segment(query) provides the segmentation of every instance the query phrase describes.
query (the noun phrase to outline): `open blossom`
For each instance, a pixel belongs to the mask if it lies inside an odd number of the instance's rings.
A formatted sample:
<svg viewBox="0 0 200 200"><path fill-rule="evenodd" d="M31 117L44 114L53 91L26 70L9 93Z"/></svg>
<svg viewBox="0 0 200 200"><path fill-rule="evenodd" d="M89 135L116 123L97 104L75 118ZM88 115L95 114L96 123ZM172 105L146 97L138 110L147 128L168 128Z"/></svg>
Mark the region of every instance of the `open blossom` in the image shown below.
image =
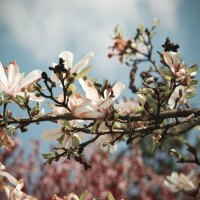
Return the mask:
<svg viewBox="0 0 200 200"><path fill-rule="evenodd" d="M77 93L69 97L68 104L68 106L71 112L75 117L82 118L97 118L99 119L104 118L112 106L115 99L119 98L118 97L121 93L125 86L121 83L119 82L114 85L111 93L111 90L106 89L104 92L104 97L98 94L98 92L94 85L93 85L91 81L87 80L80 79L79 81L82 87L86 94L87 95L83 96ZM55 114L63 114L69 112L66 108L60 107L53 107L52 112ZM60 94L58 98L58 99L61 103L64 99L64 98L63 94ZM112 92L112 96L111 98L111 94Z"/></svg>
<svg viewBox="0 0 200 200"><path fill-rule="evenodd" d="M12 175L5 171L5 167L1 162L0 165L0 181L4 191L6 195L9 200L25 200L23 199L32 200L36 200L36 198L30 196L22 192L21 189L23 188L24 184L24 183L23 179L18 180L12 176ZM10 183L12 185L9 185L5 182L4 182L2 178L6 178Z"/></svg>
<svg viewBox="0 0 200 200"><path fill-rule="evenodd" d="M87 105L88 109L91 109L91 112L89 112L85 113L85 117L94 118L104 118L112 106L113 105L113 101L117 99L121 93L125 86L120 82L116 83L112 88L111 90L107 89L105 89L104 94L104 96L99 95L98 91L92 83L91 81L87 80L80 79L79 81L85 93L86 98L90 100L90 103ZM78 109L82 109L81 107Z"/></svg>
<svg viewBox="0 0 200 200"><path fill-rule="evenodd" d="M180 55L178 52L163 52L162 55L163 55L163 59L165 63L170 69L173 74L174 74L176 79L180 81L181 80L182 82L183 80L187 78L187 74L188 72L186 64L182 61L181 62ZM187 82L189 81L188 79ZM185 82L187 80L184 81Z"/></svg>
<svg viewBox="0 0 200 200"><path fill-rule="evenodd" d="M73 54L71 52L67 51L64 51L60 53L59 58L63 60L64 68L67 70L71 69L71 73L75 73L77 74L83 70L89 63L94 54L91 52L89 53L79 61L73 66ZM51 76L51 78L54 82L58 83L60 82L58 78L56 73L53 72ZM58 64L52 63L53 67L54 67ZM66 74L63 74L63 78L64 76Z"/></svg>
<svg viewBox="0 0 200 200"><path fill-rule="evenodd" d="M31 84L38 81L41 77L41 71L39 70L35 70L30 73L26 76L24 78L24 73L20 73L19 68L19 67L15 61L14 61L10 63L7 68L4 68L0 62L0 93L4 93L8 95L10 98L15 97L18 95L21 96L25 96L25 92L29 95L31 100L42 101L43 101L43 98L41 97L36 97L34 93L33 92L29 92L28 89L29 88Z"/></svg>
<svg viewBox="0 0 200 200"><path fill-rule="evenodd" d="M186 177L186 175L182 173L178 174L179 173L174 172L169 176L167 176L165 181L164 182L165 186L170 190L173 192L185 191L187 192L191 191L195 191L197 189L198 185L198 184L195 179L196 175L195 175L194 171L191 171Z"/></svg>

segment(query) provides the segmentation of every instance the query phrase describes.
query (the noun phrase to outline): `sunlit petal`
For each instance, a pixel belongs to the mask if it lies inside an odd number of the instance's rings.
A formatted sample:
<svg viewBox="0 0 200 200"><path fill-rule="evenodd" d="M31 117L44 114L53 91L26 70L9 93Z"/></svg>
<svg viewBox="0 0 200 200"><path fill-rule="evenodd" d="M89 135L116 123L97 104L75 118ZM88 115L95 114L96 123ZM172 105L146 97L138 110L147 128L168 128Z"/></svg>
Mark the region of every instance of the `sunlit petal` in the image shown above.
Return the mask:
<svg viewBox="0 0 200 200"><path fill-rule="evenodd" d="M63 133L61 130L62 129L51 129L53 130L48 130L44 132L42 136L43 138L43 139L51 141L49 140L55 140L60 138Z"/></svg>
<svg viewBox="0 0 200 200"><path fill-rule="evenodd" d="M94 55L91 51L90 53L89 53L78 62L73 66L72 71L74 73L79 73L83 68L87 66L91 59Z"/></svg>
<svg viewBox="0 0 200 200"><path fill-rule="evenodd" d="M36 81L41 78L41 73L43 73L39 70L35 70L33 71L26 76L22 81L21 86L20 84L20 88L23 88Z"/></svg>
<svg viewBox="0 0 200 200"><path fill-rule="evenodd" d="M63 59L65 68L68 69L72 67L73 59L73 54L71 52L67 51L64 51L59 54L59 58L62 58Z"/></svg>
<svg viewBox="0 0 200 200"><path fill-rule="evenodd" d="M8 66L8 77L9 85L11 86L13 84L16 74L19 73L19 67L15 61L11 62Z"/></svg>

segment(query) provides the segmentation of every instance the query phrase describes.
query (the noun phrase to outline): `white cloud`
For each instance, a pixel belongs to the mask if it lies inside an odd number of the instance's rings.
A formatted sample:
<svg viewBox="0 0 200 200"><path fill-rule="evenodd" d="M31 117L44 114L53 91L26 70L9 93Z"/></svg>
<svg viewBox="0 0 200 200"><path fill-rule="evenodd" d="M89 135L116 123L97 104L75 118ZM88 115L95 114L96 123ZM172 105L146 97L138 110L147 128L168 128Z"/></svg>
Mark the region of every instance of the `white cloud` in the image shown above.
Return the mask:
<svg viewBox="0 0 200 200"><path fill-rule="evenodd" d="M72 50L75 54L75 59L78 59L89 51L94 51L95 55L95 62L98 66L96 72L103 74L112 80L116 79L116 74L119 74L122 68L117 67L117 62L115 61L108 62L106 54L107 54L109 44L112 44L109 35L116 24L120 24L125 30L125 32L132 31L133 33L137 24L143 22L150 23L154 17L158 17L162 21L161 26L168 31L173 31L177 25L176 20L176 14L178 5L178 1L172 0L103 0L100 1L90 0L79 1L77 0L69 1L71 0L36 0L32 1L20 0L22 1L15 0L11 1L5 1L1 2L0 11L0 23L4 24L10 32L9 37L14 37L18 44L34 55L32 56L40 62L47 60L51 63L62 50Z"/></svg>

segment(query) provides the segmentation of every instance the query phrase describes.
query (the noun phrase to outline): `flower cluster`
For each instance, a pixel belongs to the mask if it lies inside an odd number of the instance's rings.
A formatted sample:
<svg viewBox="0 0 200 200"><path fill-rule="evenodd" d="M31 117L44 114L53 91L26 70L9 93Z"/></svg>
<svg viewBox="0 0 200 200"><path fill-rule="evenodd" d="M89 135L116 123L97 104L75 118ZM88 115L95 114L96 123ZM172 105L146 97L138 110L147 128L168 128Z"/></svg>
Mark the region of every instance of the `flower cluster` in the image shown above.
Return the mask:
<svg viewBox="0 0 200 200"><path fill-rule="evenodd" d="M34 70L26 76L21 72L16 62L10 62L6 68L0 63L0 105L2 109L0 116L0 146L11 152L15 145L11 137L19 132L26 132L31 124L39 124L45 121L53 122L60 127L44 131L43 138L50 140L56 140L59 144L53 147L51 152L43 154L46 164L50 164L54 161L66 162L72 158L87 170L92 168L87 158L98 160L97 170L101 159L86 153L89 145L95 142L97 148L107 152L116 152L116 147L119 142L129 145L137 143L144 152L146 148L149 155L156 151L170 152L170 156L176 156L179 163L193 163L199 166L200 162L198 155L198 144L192 145L183 139L187 138L187 133L200 123L200 108L193 109L188 100L196 95L196 86L199 81L195 79L198 66L194 65L189 67L183 62L179 52L179 45L172 43L168 37L162 46L164 50L159 53L162 66L154 61L152 39L157 22L156 21L150 29L139 26L134 37L130 39L125 39L120 30L116 28L111 52L108 57L118 56L120 61L131 67L129 87L133 93L137 95L137 102L132 98L128 101L124 96L123 100L117 100L126 86L120 82L112 84L105 80L102 84L87 76L92 68L90 63L94 53L90 52L74 65L73 62L73 54L68 51L64 51L59 54L57 63L53 63L49 68L50 74L38 70ZM172 173L171 177L167 177L165 184L173 192L183 191L185 193L198 193L199 185L199 179L181 174ZM3 177L1 181L3 190L9 199L22 198L33 199L22 192L23 181L15 179L8 173L4 171L3 165L1 165L0 177ZM121 192L130 185L121 179L113 170L107 170L108 177L114 181L118 180L117 188ZM135 84L135 77L138 67L143 63L148 63L148 68L142 68L140 75L143 86L139 89ZM189 159L173 148L178 143L178 147L186 147L188 152L192 155ZM79 197L72 193L62 199L79 199ZM17 105L22 112L16 114L12 109L12 105ZM143 166L143 162L136 154L138 165ZM123 173L126 166L119 166L118 171ZM153 172L147 170L146 174L151 177ZM107 199L113 199L110 192ZM9 180L10 186L3 180ZM53 199L61 199L55 195ZM151 186L145 188L150 191ZM138 185L137 189L143 190ZM109 180L107 184L113 184ZM107 167L110 162L106 162ZM107 194L103 195L105 199Z"/></svg>
<svg viewBox="0 0 200 200"><path fill-rule="evenodd" d="M18 96L26 97L27 95L32 100L38 101L42 101L45 99L37 97L34 92L34 87L32 87L35 82L39 81L42 72L39 70L35 70L30 73L26 76L24 78L24 74L19 72L21 71L20 70L18 64L14 61L7 65L9 66L4 68L0 62L0 89L1 99L4 100L4 98L5 98L9 100L15 100L15 97Z"/></svg>

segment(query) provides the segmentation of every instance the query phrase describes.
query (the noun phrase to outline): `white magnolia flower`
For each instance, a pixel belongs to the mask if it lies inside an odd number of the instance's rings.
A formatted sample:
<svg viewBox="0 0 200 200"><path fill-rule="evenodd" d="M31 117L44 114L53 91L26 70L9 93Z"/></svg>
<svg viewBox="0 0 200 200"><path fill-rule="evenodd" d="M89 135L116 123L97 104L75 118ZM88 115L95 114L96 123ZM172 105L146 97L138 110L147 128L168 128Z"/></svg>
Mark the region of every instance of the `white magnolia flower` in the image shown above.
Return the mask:
<svg viewBox="0 0 200 200"><path fill-rule="evenodd" d="M80 72L87 66L94 54L91 52L89 53L79 61L73 66L72 67L73 63L73 54L71 52L67 51L64 51L60 53L59 58L60 58L64 61L64 65L65 69L69 70L70 69L71 69L71 73L76 73L78 74ZM57 76L53 71L51 77L51 78L54 82L59 83L60 83L60 82ZM53 63L52 66L54 67L58 64Z"/></svg>
<svg viewBox="0 0 200 200"><path fill-rule="evenodd" d="M114 100L118 97L124 88L123 84L118 82L112 87L113 97L109 97L111 96L111 91L109 90L105 90L104 93L104 97L103 97L99 95L97 90L93 84L88 80L84 81L85 80L81 79L79 81L82 87L86 94L87 95L83 96L77 93L69 97L68 104L68 106L71 112L75 117L82 118L94 118L99 119L104 118L113 104ZM55 114L62 114L70 112L65 108L61 107L55 107L57 106L53 107L52 112ZM58 98L58 99L61 103L64 99L64 98L63 94L60 94Z"/></svg>
<svg viewBox="0 0 200 200"><path fill-rule="evenodd" d="M84 105L87 110L88 108L88 112L85 111L83 107L80 107L76 110L80 113L84 113L83 117L87 118L96 118L101 119L99 118L104 118L113 104L114 101L118 98L122 91L125 87L121 82L116 83L112 88L112 91L106 89L104 92L104 97L100 96L98 92L94 85L93 85L91 81L87 80L80 79L79 81L86 95L85 96L87 100L89 100L87 104ZM83 112L81 111L83 108ZM111 95L112 93L112 97Z"/></svg>
<svg viewBox="0 0 200 200"><path fill-rule="evenodd" d="M0 164L0 182L2 182L3 188L8 199L11 200L25 200L23 199L32 200L36 200L36 198L30 196L22 192L21 189L23 188L24 184L24 180L22 179L18 180L12 176L12 175L5 171L5 167L1 162ZM5 182L4 182L2 178L6 178L10 183L12 185L9 185Z"/></svg>
<svg viewBox="0 0 200 200"><path fill-rule="evenodd" d="M29 88L31 84L38 81L41 77L41 73L43 73L39 70L35 70L30 73L26 76L24 78L24 73L20 73L19 68L19 67L15 61L9 64L7 68L4 68L0 62L0 93L4 93L8 95L10 97L16 97L17 95L21 96L25 96L25 92L29 95L31 100L39 101L43 101L44 99L41 97L36 97L34 93L33 92L29 92L28 89Z"/></svg>
<svg viewBox="0 0 200 200"><path fill-rule="evenodd" d="M163 52L163 59L164 61L170 69L173 74L174 74L177 79L178 80L182 80L186 77L187 73L187 68L185 63L181 61L180 56L181 55L177 52Z"/></svg>
<svg viewBox="0 0 200 200"><path fill-rule="evenodd" d="M8 185L6 185L4 186L5 194L6 194L8 199L11 200L36 200L38 199L32 196L28 195L21 191L19 191L15 188Z"/></svg>
<svg viewBox="0 0 200 200"><path fill-rule="evenodd" d="M91 107L92 103L93 102L89 99L80 95L81 94L76 94L74 95L69 97L68 104L68 106L72 114L76 117L80 118L84 118L89 115L87 114L93 112L93 108ZM50 106L52 107L52 113L55 114L62 114L69 113L69 110L63 107L54 106ZM64 95L62 94L60 94L57 99L59 100L57 101L63 102L64 100Z"/></svg>
<svg viewBox="0 0 200 200"><path fill-rule="evenodd" d="M164 185L170 190L173 192L186 191L186 192L191 191L197 190L198 184L195 183L195 175L194 171L191 171L186 177L186 175L182 173L178 174L177 172L171 172L173 173L169 176L167 176L165 182L164 180Z"/></svg>

